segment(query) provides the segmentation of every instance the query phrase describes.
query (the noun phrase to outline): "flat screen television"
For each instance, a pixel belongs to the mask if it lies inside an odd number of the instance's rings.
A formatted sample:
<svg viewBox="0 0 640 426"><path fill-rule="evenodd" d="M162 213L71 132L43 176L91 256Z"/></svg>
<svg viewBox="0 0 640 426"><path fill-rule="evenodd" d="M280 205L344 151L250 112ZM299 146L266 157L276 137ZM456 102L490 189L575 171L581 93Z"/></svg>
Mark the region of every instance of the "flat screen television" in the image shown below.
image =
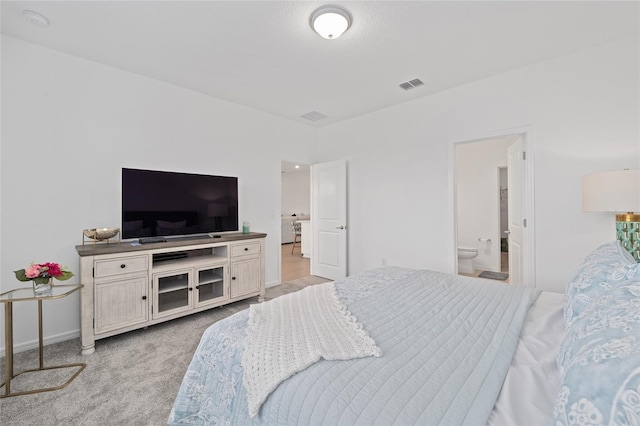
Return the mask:
<svg viewBox="0 0 640 426"><path fill-rule="evenodd" d="M234 231L238 231L238 188L237 177L232 177L122 168L122 219L121 234L124 239L152 237L181 236Z"/></svg>

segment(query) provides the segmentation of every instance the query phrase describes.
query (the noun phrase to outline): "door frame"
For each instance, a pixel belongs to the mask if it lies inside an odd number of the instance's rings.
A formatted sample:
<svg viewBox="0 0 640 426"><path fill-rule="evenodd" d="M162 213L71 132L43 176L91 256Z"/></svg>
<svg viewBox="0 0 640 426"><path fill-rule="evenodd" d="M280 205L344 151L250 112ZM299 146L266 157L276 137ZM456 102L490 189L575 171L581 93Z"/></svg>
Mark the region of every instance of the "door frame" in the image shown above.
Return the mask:
<svg viewBox="0 0 640 426"><path fill-rule="evenodd" d="M283 284L283 278L282 265L283 261L282 256L282 237L281 233L282 221L282 201L283 197L282 188L283 163L294 164L299 164L309 168L308 172L309 174L309 178L311 181L311 164L308 160L300 161L294 161L287 159L280 159L280 181L279 190L279 199L278 210L280 218L279 230L278 237L278 249L277 253L278 263L278 283L275 285ZM311 193L312 189L310 184L309 192L310 200L310 204L312 195ZM309 206L309 215L311 215L311 204Z"/></svg>
<svg viewBox="0 0 640 426"><path fill-rule="evenodd" d="M526 156L525 160L524 213L527 223L523 235L523 246L524 250L523 265L523 281L528 286L536 288L535 257L535 239L534 176L534 131L532 125L495 131L483 134L454 137L449 146L449 156L450 208L453 215L452 225L453 245L451 255L454 275L458 273L457 242L458 238L457 231L458 226L457 209L457 168L456 145L485 141L491 139L518 135L522 137Z"/></svg>

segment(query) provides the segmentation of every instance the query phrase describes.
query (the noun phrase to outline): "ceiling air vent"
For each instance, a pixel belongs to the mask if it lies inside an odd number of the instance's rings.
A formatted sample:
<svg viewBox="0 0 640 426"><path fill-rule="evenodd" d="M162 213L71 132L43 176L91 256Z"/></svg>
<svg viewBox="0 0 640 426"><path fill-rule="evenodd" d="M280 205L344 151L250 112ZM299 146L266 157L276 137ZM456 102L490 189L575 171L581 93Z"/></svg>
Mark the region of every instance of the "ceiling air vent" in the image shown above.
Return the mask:
<svg viewBox="0 0 640 426"><path fill-rule="evenodd" d="M323 119L328 118L328 116L317 111L314 111L307 113L300 116L301 117L311 121L318 121Z"/></svg>
<svg viewBox="0 0 640 426"><path fill-rule="evenodd" d="M421 86L425 84L419 79L415 79L399 84L399 86L405 90L409 90L419 86Z"/></svg>

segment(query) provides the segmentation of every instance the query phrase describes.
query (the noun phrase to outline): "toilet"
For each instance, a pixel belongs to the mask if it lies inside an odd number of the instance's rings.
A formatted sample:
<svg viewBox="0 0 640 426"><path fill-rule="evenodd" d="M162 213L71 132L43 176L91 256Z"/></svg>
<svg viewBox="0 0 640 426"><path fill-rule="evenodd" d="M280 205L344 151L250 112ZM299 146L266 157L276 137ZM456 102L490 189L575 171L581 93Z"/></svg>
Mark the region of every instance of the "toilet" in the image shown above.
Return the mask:
<svg viewBox="0 0 640 426"><path fill-rule="evenodd" d="M473 260L478 254L478 249L472 248L458 247L458 273L467 273L471 274L475 272L475 269L473 264Z"/></svg>

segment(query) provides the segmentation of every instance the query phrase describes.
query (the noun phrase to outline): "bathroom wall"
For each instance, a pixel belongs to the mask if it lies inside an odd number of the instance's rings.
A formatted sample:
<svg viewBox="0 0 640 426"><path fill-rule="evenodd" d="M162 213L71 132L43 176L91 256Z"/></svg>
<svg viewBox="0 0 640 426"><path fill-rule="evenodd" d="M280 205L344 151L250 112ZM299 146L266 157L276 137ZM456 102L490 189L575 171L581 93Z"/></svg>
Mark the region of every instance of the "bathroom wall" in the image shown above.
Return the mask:
<svg viewBox="0 0 640 426"><path fill-rule="evenodd" d="M457 217L457 241L459 247L477 248L480 252L474 260L475 268L481 270L500 271L500 201L499 197L500 167L507 167L507 147L514 142L514 137L493 139L456 145ZM489 242L479 242L479 238L492 240Z"/></svg>

